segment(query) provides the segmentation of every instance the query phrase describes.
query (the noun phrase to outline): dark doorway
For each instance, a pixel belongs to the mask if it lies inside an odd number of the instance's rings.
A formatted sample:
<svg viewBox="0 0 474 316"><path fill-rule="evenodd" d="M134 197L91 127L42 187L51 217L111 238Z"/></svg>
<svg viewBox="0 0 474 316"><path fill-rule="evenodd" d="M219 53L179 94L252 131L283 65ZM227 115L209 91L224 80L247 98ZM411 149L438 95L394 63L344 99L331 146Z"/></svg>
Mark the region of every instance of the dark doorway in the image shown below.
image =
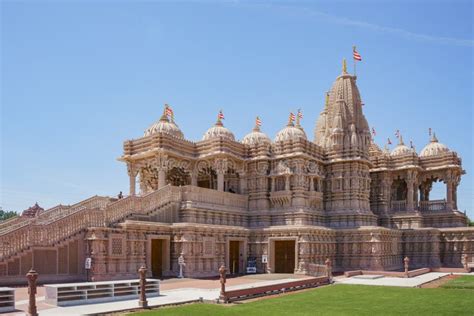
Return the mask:
<svg viewBox="0 0 474 316"><path fill-rule="evenodd" d="M240 250L240 242L238 241L230 241L229 244L229 270L231 274L235 274L239 273Z"/></svg>
<svg viewBox="0 0 474 316"><path fill-rule="evenodd" d="M286 240L284 241L275 241L275 273L294 273L295 265L295 240Z"/></svg>
<svg viewBox="0 0 474 316"><path fill-rule="evenodd" d="M163 240L161 239L152 239L151 242L151 254L152 276L156 278L161 278L162 276L163 264Z"/></svg>

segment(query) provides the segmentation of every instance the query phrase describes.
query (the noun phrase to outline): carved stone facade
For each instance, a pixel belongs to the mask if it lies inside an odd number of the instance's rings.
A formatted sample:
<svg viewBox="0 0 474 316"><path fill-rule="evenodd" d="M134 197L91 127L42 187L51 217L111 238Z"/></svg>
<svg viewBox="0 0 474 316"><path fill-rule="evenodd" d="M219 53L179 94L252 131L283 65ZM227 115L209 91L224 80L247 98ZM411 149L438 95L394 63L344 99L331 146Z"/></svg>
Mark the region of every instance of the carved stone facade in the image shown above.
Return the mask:
<svg viewBox="0 0 474 316"><path fill-rule="evenodd" d="M130 187L129 196L118 199L97 196L71 206L59 206L30 217L23 217L0 224L0 276L11 282L33 265L44 280L59 280L84 279L86 275L83 262L86 257L92 257L91 279L100 280L136 277L136 270L146 264L150 276L176 276L179 270L178 258L182 254L186 262L184 275L190 277L218 276L218 267L224 263L231 271L244 273L247 257L256 257L259 273L303 272L312 264L323 265L327 257L333 261L335 271L354 269L403 270L403 257L408 256L413 267L461 267L462 256L467 255L469 261L474 261L474 230L467 227L467 216L457 210L457 188L464 172L458 155L439 142L433 133L430 143L418 155L414 149L405 145L401 135L394 151L382 150L373 142L354 76L343 71L327 94L324 107L316 123L314 141L309 141L300 123L301 115L292 115L287 125L277 135L273 142L260 129L259 118L253 131L239 143L222 122L223 114L219 113L218 122L205 133L202 142L187 141L176 123L171 108L166 105L163 117L146 130L143 138L125 141L123 155L118 159L126 164ZM430 190L435 180L446 183L446 200L430 200Z"/></svg>

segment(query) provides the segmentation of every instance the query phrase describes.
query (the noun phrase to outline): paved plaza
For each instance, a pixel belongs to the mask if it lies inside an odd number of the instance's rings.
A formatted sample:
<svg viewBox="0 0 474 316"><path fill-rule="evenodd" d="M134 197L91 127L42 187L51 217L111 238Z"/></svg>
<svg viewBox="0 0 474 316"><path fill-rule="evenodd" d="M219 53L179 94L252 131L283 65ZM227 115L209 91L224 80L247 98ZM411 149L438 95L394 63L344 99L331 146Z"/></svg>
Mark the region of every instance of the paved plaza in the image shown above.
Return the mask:
<svg viewBox="0 0 474 316"><path fill-rule="evenodd" d="M148 298L149 306L154 307L173 304L179 304L201 300L208 301L214 301L218 298L220 289L220 284L218 279L188 279L168 279L161 282L161 292L159 297ZM127 310L138 308L138 299L85 305L81 305L66 307L58 307L45 304L44 287L39 287L37 298L38 309L41 315L83 315ZM433 272L411 278L382 277L374 278L362 278L359 276L348 278L344 276L339 276L334 278L335 284L353 284L383 286L410 287L417 287L448 275L448 273ZM290 274L259 274L236 277L227 279L226 290L232 290L284 283L306 278L309 276ZM16 288L16 304L17 312L5 314L6 315L24 315L28 305L27 295L27 288ZM464 275L474 275L474 273L461 273Z"/></svg>

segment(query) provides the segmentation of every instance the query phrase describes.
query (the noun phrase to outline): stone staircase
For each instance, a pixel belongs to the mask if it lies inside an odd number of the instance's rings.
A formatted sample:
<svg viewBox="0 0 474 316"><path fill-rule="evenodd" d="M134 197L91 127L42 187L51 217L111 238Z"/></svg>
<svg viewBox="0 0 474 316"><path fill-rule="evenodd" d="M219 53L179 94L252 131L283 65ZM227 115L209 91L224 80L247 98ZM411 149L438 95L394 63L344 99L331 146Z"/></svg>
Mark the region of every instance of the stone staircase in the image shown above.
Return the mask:
<svg viewBox="0 0 474 316"><path fill-rule="evenodd" d="M4 262L19 256L35 247L48 247L60 245L73 239L79 234L91 227L109 227L121 222L134 215L150 215L158 212L173 202L181 201L181 189L169 185L143 196L131 196L118 200L107 197L95 196L71 206L58 205L42 213L37 218L25 218L19 217L0 223L0 263Z"/></svg>

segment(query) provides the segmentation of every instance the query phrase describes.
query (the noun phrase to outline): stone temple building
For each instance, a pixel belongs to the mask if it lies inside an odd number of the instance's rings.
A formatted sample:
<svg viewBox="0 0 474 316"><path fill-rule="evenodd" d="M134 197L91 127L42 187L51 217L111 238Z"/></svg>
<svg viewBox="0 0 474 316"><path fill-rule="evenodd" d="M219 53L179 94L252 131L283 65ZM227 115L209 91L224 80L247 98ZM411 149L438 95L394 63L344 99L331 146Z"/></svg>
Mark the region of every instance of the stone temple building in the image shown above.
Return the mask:
<svg viewBox="0 0 474 316"><path fill-rule="evenodd" d="M129 195L119 199L95 196L73 205L59 205L51 209L32 212L0 224L0 282L13 283L21 279L32 266L40 273L40 280L51 282L86 279L99 280L136 278L137 269L145 263L151 277L176 276L178 271L178 257L182 254L186 262L185 275L189 277L217 276L219 266L224 263L231 273L244 273L249 258L254 256L258 273L304 273L309 263L323 264L326 258L330 258L336 271L360 269L385 270L403 269L403 257L411 258L411 267L461 267L461 257L467 253L469 261L474 261L474 228L467 227L467 217L457 210L457 189L464 171L458 154L438 141L434 134L420 153L405 144L400 134L398 144L392 151L381 149L373 142L369 125L364 115L355 75L347 73L345 65L328 92L311 141L301 126L299 115L292 115L287 125L280 130L273 140L260 130L259 121L250 133L240 141L224 125L220 114L216 123L207 130L201 140L196 142L187 140L176 123L171 108L167 107L159 120L147 129L142 137L124 142L123 155L118 159L126 165L130 181ZM446 184L446 199L430 200L431 185L438 180ZM92 258L92 269L86 272L84 264L86 258Z"/></svg>

